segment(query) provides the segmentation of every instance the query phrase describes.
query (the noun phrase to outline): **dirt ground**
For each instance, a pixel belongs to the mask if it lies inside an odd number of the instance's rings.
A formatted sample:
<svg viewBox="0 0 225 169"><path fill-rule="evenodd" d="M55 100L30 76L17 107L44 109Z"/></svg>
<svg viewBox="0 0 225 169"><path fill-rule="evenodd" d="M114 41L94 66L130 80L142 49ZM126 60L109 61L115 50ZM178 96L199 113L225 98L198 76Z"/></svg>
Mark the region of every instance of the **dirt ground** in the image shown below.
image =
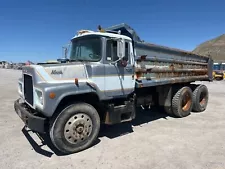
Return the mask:
<svg viewBox="0 0 225 169"><path fill-rule="evenodd" d="M0 69L0 129L0 169L29 168L40 168L55 169L59 168L88 169L102 168L103 169L113 168L118 169L123 168L132 169L132 168L171 169L175 168L180 169L225 169L225 81L209 83L204 82L208 86L210 95L207 110L202 113L193 113L189 116L181 119L173 118L159 112L145 111L140 111L136 120L130 123L121 124L113 126L108 126L101 130L98 140L94 146L80 153L64 156L56 153L47 146L47 142L42 143L35 133L30 132L23 129L24 125L15 112L13 108L13 102L18 97L17 92L17 78L21 76L21 72L16 70L8 70Z"/></svg>

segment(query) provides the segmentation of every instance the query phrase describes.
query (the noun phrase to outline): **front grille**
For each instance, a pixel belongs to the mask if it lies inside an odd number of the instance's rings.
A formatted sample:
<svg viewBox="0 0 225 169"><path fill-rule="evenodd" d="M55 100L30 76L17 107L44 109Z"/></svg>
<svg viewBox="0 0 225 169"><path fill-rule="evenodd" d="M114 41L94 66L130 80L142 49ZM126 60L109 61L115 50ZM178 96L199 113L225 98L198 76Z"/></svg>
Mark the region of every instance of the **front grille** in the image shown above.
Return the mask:
<svg viewBox="0 0 225 169"><path fill-rule="evenodd" d="M32 76L24 74L24 95L25 99L29 104L33 106L33 87Z"/></svg>

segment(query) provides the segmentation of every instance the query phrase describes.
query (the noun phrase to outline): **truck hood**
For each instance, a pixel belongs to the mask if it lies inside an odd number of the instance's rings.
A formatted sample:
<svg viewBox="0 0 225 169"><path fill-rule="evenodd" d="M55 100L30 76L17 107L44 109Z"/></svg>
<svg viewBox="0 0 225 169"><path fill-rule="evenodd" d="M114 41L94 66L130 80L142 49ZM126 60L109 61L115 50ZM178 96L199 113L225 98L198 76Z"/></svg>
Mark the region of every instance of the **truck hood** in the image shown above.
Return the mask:
<svg viewBox="0 0 225 169"><path fill-rule="evenodd" d="M63 83L70 82L74 83L74 79L77 78L80 80L84 80L88 78L87 77L86 68L84 64L79 64L75 63L77 64L59 64L41 65L34 65L26 66L23 68L23 72L31 72L31 76L32 74L36 74L33 76L36 76L37 83L39 82L58 83Z"/></svg>

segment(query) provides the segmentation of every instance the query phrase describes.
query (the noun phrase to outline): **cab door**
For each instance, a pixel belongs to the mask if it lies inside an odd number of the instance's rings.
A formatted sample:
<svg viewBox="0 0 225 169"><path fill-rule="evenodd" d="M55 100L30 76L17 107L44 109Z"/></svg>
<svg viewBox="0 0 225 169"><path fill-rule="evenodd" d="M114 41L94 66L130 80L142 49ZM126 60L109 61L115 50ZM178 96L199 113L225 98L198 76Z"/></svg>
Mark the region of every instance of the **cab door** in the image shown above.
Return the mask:
<svg viewBox="0 0 225 169"><path fill-rule="evenodd" d="M119 62L115 63L119 58L117 56L117 41L115 40L107 40L106 43L106 48L105 69L105 78L104 76L105 89L104 91L106 96L111 97L126 96L134 91L135 83L134 76L134 60L132 47L132 43L128 41L125 41L125 55L124 59L127 63L127 65L126 66L122 66Z"/></svg>

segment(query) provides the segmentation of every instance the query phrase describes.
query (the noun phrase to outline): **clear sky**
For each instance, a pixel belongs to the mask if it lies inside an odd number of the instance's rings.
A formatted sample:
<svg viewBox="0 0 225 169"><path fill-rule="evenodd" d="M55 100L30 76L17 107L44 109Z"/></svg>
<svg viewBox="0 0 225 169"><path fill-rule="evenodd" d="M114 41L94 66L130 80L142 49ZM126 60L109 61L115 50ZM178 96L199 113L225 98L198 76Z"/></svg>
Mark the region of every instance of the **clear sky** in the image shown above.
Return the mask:
<svg viewBox="0 0 225 169"><path fill-rule="evenodd" d="M196 46L205 41L225 33L225 0L132 0L115 0L111 1L95 0L35 0L6 0L0 0L0 60L17 61L27 61L28 59L35 62L58 58L62 56L62 46L68 42L76 33L79 29L88 29L97 30L97 25L101 24L104 28L115 24L126 23L133 27L143 40L149 42L187 50L193 50Z"/></svg>

